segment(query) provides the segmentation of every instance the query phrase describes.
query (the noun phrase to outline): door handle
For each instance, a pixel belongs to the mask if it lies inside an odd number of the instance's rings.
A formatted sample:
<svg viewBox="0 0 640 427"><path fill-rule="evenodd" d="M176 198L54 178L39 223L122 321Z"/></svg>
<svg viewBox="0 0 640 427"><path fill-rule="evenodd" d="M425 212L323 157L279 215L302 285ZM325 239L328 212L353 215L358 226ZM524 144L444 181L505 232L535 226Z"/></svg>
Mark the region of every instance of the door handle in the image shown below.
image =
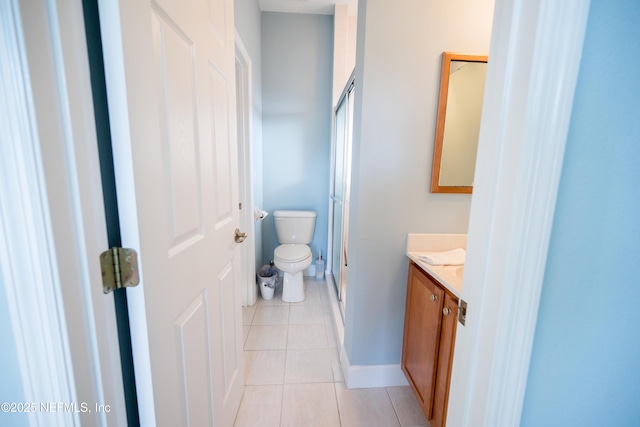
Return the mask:
<svg viewBox="0 0 640 427"><path fill-rule="evenodd" d="M237 227L235 230L235 241L238 243L243 243L247 236L247 233L245 232L241 232Z"/></svg>

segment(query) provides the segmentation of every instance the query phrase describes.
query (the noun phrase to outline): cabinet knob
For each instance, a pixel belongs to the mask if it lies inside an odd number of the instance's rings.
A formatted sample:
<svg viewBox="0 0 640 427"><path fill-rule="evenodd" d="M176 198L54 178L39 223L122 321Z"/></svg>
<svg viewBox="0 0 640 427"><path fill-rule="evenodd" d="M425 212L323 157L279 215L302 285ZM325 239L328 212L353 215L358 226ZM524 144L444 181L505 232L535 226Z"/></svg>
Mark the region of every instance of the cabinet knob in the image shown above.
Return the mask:
<svg viewBox="0 0 640 427"><path fill-rule="evenodd" d="M438 300L438 296L434 294L431 294L430 296L430 300L434 302Z"/></svg>
<svg viewBox="0 0 640 427"><path fill-rule="evenodd" d="M451 309L447 308L449 307L444 307L443 310L443 315L447 316L448 315L451 313Z"/></svg>

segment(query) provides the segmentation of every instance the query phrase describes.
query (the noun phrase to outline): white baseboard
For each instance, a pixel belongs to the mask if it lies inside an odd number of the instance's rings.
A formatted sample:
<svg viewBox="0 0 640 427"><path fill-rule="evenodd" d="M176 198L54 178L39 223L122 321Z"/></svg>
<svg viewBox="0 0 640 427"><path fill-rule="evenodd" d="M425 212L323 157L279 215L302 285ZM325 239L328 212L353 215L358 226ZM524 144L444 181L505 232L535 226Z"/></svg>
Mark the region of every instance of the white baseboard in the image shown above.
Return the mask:
<svg viewBox="0 0 640 427"><path fill-rule="evenodd" d="M348 389L399 386L404 386L408 385L407 379L401 369L400 364L384 365L357 365L351 366L344 348L342 346L340 358L346 385Z"/></svg>
<svg viewBox="0 0 640 427"><path fill-rule="evenodd" d="M331 301L331 308L340 351L340 361L343 374L347 388L370 388L379 387L402 386L408 385L406 378L401 369L400 364L386 365L357 365L351 366L348 356L344 347L344 325L333 283L333 280L330 275L325 281Z"/></svg>

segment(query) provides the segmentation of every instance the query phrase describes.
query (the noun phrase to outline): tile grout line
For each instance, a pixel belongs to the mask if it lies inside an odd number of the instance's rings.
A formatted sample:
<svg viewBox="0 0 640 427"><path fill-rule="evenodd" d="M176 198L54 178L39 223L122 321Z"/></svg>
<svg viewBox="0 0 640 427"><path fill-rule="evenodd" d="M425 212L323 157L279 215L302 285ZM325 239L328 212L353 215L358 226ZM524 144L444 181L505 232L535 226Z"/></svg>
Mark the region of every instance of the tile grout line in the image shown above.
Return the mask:
<svg viewBox="0 0 640 427"><path fill-rule="evenodd" d="M286 363L289 349L289 343L288 338L290 334L291 316L291 304L285 304L289 308L287 311L287 329L285 349L285 356L284 360L285 366L281 384L282 390L280 402L280 416L279 425L283 427L285 420L283 419L284 411L284 389L285 385L286 367ZM321 323L302 323L299 325L311 325L320 324L324 333L325 343L325 347L323 347L328 353L330 364L333 367L331 340L335 340L335 335L329 333L326 319L323 318ZM316 384L320 383L331 384L333 390L335 403L337 411L339 425L342 426L342 420L340 416L340 407L338 403L336 387L337 381L335 376L332 371L332 380L309 383L305 382L301 383L291 383L294 384ZM257 314L257 307L266 307L261 298L256 305L249 327L249 333L254 326L261 326L254 324ZM324 316L325 302L320 294L320 304L306 305L306 307L318 306ZM243 346L243 352L252 351L245 349L249 336L248 334ZM236 420L238 415L236 413ZM244 400L244 391L243 398Z"/></svg>
<svg viewBox="0 0 640 427"><path fill-rule="evenodd" d="M342 420L339 402L338 401L336 386L336 382L334 380L333 386L334 396L338 414L338 420L341 427L342 425Z"/></svg>
<svg viewBox="0 0 640 427"><path fill-rule="evenodd" d="M285 382L287 361L289 346L288 338L290 330L290 304L287 304L288 309L287 312L287 339L285 343L285 351L284 364L282 376L282 390L280 402L280 421L279 425L282 427L284 422L283 417L284 402Z"/></svg>
<svg viewBox="0 0 640 427"><path fill-rule="evenodd" d="M385 387L384 386L387 397L388 397L397 419L399 425L402 427L402 423L399 417L398 412L394 403L394 402L389 393L388 387Z"/></svg>
<svg viewBox="0 0 640 427"><path fill-rule="evenodd" d="M283 397L284 395L284 387L286 376L286 372L287 362L289 347L288 339L290 326L290 305L288 305L287 312L287 340L285 343L285 350L284 365L282 377L283 391ZM282 404L281 402L281 412L282 410Z"/></svg>

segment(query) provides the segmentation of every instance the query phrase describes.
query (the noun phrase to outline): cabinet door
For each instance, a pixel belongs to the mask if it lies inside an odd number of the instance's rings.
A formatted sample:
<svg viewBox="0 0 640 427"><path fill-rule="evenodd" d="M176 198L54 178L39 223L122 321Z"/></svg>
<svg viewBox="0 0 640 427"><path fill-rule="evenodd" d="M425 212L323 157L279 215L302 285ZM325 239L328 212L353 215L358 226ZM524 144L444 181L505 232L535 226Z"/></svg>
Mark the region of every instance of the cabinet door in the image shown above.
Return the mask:
<svg viewBox="0 0 640 427"><path fill-rule="evenodd" d="M445 295L440 340L440 344L438 354L438 362L433 411L432 417L429 419L431 427L441 427L445 426L449 392L450 374L453 358L457 322L458 308L458 300L448 295Z"/></svg>
<svg viewBox="0 0 640 427"><path fill-rule="evenodd" d="M432 419L433 403L441 325L444 291L434 283L421 271L412 264L409 273L405 319L405 327L403 347L402 367L412 386L427 418Z"/></svg>

